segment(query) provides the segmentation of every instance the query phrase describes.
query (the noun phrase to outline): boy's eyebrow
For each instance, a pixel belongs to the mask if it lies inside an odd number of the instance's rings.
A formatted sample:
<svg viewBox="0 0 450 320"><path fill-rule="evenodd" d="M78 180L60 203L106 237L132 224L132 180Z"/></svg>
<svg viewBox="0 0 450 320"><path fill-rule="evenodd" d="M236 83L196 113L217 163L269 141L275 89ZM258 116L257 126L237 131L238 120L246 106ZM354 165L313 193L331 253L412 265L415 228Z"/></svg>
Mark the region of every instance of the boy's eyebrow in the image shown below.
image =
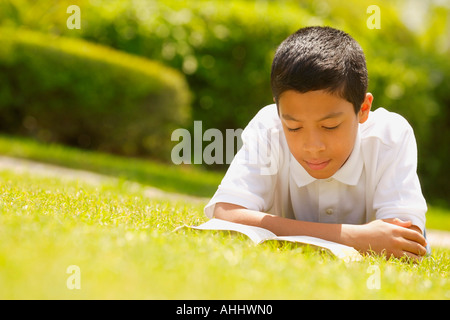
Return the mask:
<svg viewBox="0 0 450 320"><path fill-rule="evenodd" d="M335 118L340 116L344 113L342 112L333 112L329 114L318 120L320 121L327 120L325 119Z"/></svg>
<svg viewBox="0 0 450 320"><path fill-rule="evenodd" d="M318 121L322 121L327 119L334 118L341 116L344 113L342 112L333 112L325 116L318 120ZM298 120L293 117L289 114L282 114L283 119L291 121L301 122L301 120Z"/></svg>
<svg viewBox="0 0 450 320"><path fill-rule="evenodd" d="M282 114L283 119L291 121L301 122L301 121L294 118L290 115L288 114Z"/></svg>

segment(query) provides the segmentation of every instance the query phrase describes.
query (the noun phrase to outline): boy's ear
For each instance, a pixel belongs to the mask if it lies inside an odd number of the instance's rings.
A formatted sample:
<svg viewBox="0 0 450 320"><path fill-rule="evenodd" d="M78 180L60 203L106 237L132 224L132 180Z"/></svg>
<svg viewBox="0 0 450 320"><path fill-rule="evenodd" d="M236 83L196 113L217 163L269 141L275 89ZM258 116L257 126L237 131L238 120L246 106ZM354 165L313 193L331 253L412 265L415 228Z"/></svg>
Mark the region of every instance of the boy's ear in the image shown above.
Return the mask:
<svg viewBox="0 0 450 320"><path fill-rule="evenodd" d="M360 123L362 124L363 123L368 119L372 104L373 100L373 95L370 93L366 93L365 99L361 106L361 108L358 114L359 122Z"/></svg>

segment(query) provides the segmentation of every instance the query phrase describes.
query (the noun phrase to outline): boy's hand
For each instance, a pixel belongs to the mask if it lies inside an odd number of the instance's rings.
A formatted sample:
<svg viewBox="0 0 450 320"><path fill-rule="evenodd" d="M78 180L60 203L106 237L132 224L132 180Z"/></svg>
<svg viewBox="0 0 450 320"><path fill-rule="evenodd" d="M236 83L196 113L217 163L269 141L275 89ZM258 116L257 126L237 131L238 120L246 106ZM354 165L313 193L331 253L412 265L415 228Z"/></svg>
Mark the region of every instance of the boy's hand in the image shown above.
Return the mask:
<svg viewBox="0 0 450 320"><path fill-rule="evenodd" d="M361 226L360 232L357 238L356 248L363 252L367 252L374 251L381 254L385 253L387 258L393 255L393 256L398 258L406 256L415 260L420 260L426 253L426 241L420 231L420 229L412 225L410 221L403 221L396 218L394 219L376 220Z"/></svg>
<svg viewBox="0 0 450 320"><path fill-rule="evenodd" d="M423 234L419 227L412 225L412 222L410 221L404 221L398 218L393 218L389 219L382 219L383 221L397 225L403 227L413 230L417 231L418 232L422 235Z"/></svg>

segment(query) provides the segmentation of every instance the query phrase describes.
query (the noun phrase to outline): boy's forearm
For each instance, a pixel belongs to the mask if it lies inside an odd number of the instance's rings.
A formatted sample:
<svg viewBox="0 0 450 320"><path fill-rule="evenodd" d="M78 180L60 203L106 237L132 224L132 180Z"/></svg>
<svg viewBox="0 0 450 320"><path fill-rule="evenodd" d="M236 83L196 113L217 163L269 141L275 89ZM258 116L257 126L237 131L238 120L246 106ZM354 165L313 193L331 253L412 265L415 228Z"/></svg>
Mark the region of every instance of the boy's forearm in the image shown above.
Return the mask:
<svg viewBox="0 0 450 320"><path fill-rule="evenodd" d="M213 214L217 218L243 224L265 228L280 236L302 235L316 237L350 246L362 252L370 252L385 253L388 257L392 255L399 257L406 255L412 258L416 259L426 253L426 241L420 232L413 229L410 221L406 222L399 219L394 219L376 220L367 224L362 225L342 224L334 224L311 222L289 219L256 211L249 210L245 208L235 205L226 203L217 203Z"/></svg>
<svg viewBox="0 0 450 320"><path fill-rule="evenodd" d="M352 236L345 240L342 236L342 230L346 226L341 224L330 224L295 220L281 217L256 211L249 210L244 208L236 208L231 210L215 210L214 215L217 218L230 221L264 228L271 231L279 236L283 236L302 235L321 238L327 240L352 246L350 242ZM348 230L348 234L352 230Z"/></svg>
<svg viewBox="0 0 450 320"><path fill-rule="evenodd" d="M260 227L270 230L278 236L294 236L298 235L315 237L349 246L354 248L361 252L365 252L369 249L375 249L375 247L367 246L368 242L366 235L367 231L361 225L343 224L336 224L313 222L303 221L290 219L255 211L244 209L239 209L227 213L221 218L230 221ZM382 250L377 250L380 254Z"/></svg>

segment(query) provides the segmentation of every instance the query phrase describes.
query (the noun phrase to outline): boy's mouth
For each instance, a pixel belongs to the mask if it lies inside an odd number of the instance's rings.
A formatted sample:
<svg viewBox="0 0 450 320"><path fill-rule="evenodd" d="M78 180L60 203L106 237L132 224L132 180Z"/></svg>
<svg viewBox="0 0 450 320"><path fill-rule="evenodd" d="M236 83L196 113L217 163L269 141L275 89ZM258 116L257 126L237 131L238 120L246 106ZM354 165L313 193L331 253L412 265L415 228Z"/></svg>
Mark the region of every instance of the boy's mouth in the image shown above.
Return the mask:
<svg viewBox="0 0 450 320"><path fill-rule="evenodd" d="M329 163L332 160L325 160L327 161L320 160L316 160L306 161L305 159L305 162L310 169L313 170L321 170L325 168Z"/></svg>

